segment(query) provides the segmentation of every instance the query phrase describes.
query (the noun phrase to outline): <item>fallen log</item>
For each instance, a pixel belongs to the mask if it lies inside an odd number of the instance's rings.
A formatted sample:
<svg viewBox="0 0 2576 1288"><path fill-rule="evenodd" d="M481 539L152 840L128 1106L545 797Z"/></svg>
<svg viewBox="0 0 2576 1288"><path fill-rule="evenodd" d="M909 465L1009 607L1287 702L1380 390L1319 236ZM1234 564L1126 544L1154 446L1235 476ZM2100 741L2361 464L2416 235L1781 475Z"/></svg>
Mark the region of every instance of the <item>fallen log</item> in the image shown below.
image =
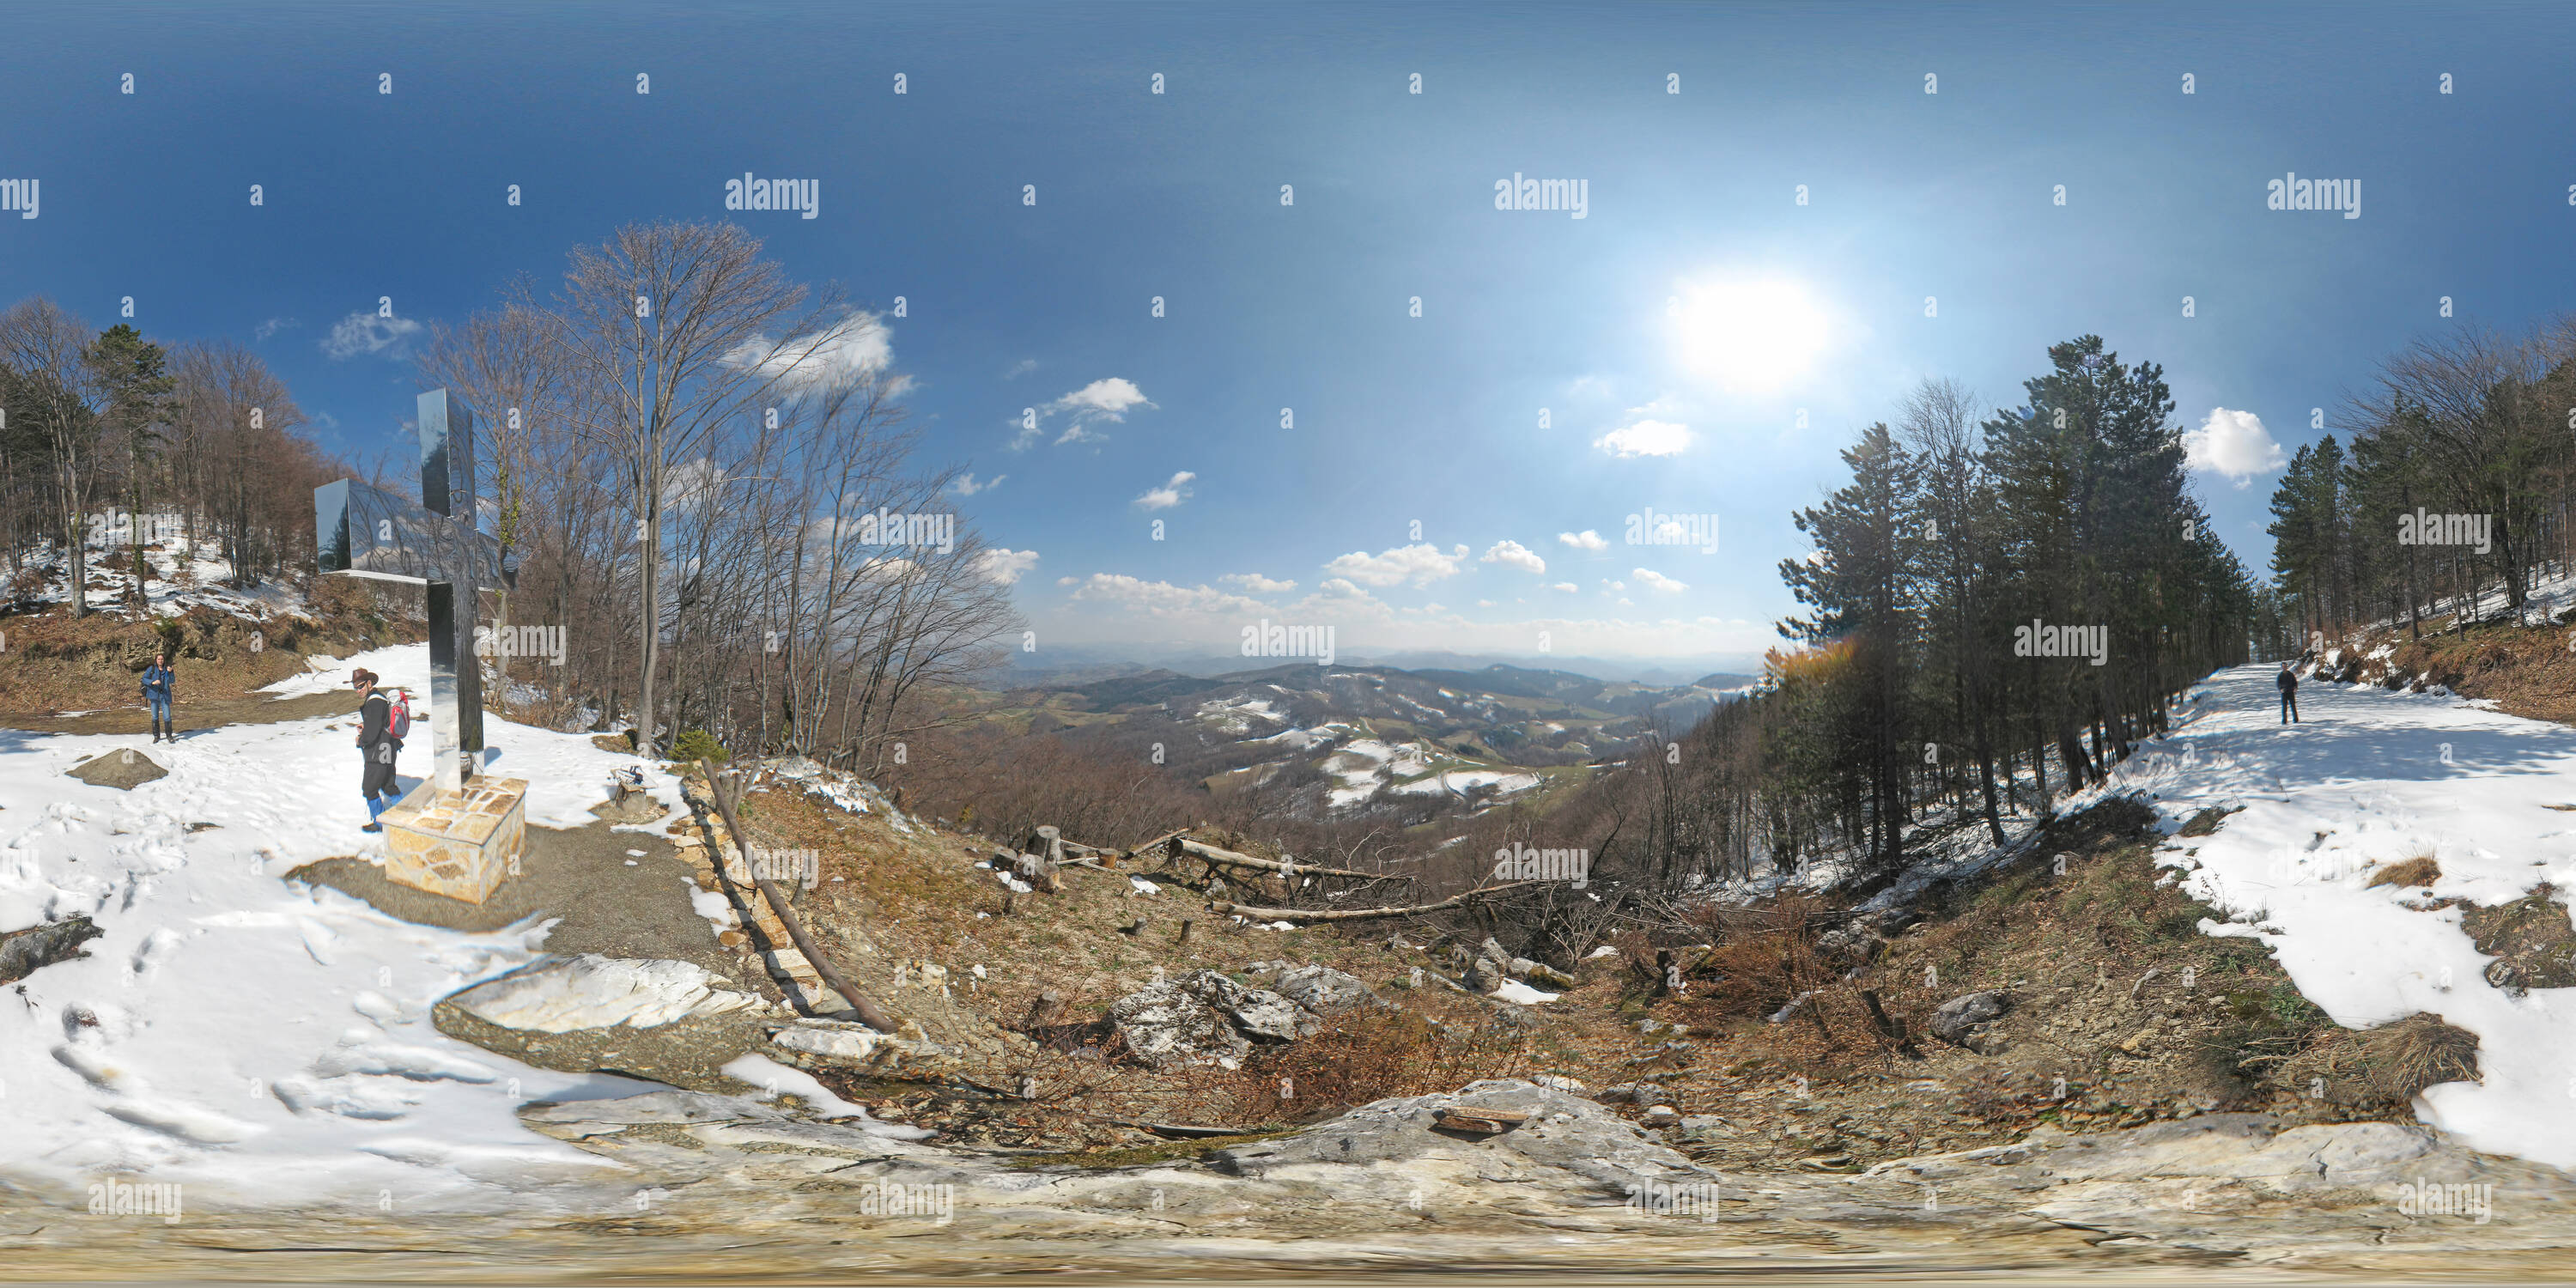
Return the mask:
<svg viewBox="0 0 2576 1288"><path fill-rule="evenodd" d="M749 862L749 839L737 822L732 804L710 765L702 760L698 765L708 779L709 791L724 821L732 843L758 889L799 950L823 981L849 1003L861 1022L880 1033L893 1034L897 1027L868 999L847 982L807 934L778 887ZM724 862L714 865L721 878L725 873Z"/></svg>
<svg viewBox="0 0 2576 1288"><path fill-rule="evenodd" d="M1463 906L1478 899L1546 883L1538 880L1472 890L1434 903L1412 906L1338 910L1307 910L1257 907L1221 901L1211 902L1210 910L1222 914L1239 915L1260 921L1355 921L1416 915Z"/></svg>
<svg viewBox="0 0 2576 1288"><path fill-rule="evenodd" d="M1166 839L1174 856L1185 853L1209 863L1262 870L1290 876L1331 876L1373 881L1382 880L1414 880L1410 875L1373 873L1289 861L1265 859L1208 845L1177 836Z"/></svg>
<svg viewBox="0 0 2576 1288"><path fill-rule="evenodd" d="M1131 861L1140 855L1162 847L1174 839L1205 825L1201 823L1171 831L1139 844L1121 853L1119 857L1120 863Z"/></svg>

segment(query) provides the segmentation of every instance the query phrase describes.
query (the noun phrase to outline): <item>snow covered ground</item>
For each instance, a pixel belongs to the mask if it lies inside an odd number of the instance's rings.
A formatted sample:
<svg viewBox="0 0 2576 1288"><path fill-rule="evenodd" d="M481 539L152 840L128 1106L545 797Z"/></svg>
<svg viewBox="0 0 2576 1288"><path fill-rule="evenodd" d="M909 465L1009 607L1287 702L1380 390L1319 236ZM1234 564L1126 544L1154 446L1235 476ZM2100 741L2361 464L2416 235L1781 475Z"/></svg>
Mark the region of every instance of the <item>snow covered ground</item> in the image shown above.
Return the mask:
<svg viewBox="0 0 2576 1288"><path fill-rule="evenodd" d="M2219 672L2194 691L2172 737L2150 744L2092 792L2153 792L2171 831L2204 807L2239 807L2212 836L2169 839L2162 861L2183 870L2186 891L2231 915L2231 925L2202 924L2208 933L2255 937L2270 947L2303 994L2344 1026L2369 1027L2428 1011L2479 1036L2483 1083L2442 1083L2418 1098L2420 1117L2479 1149L2576 1169L2576 989L2535 989L2518 999L2490 984L2457 908L2420 911L2421 893L2368 884L2371 866L2431 855L2442 870L2432 894L2487 907L2519 899L2542 880L2576 889L2576 816L2547 807L2576 805L2576 729L2504 715L2457 698L2307 681L2298 692L2304 723L2280 725L2272 667L2257 665Z"/></svg>
<svg viewBox="0 0 2576 1288"><path fill-rule="evenodd" d="M529 962L551 922L474 935L403 923L337 891L288 885L288 870L328 856L382 856L382 837L363 833L353 718L214 728L162 746L135 736L42 736L0 731L0 929L86 913L104 930L86 958L41 968L0 1001L0 1178L75 1194L108 1175L185 1184L191 1203L276 1205L322 1200L394 1204L394 1211L500 1202L499 1181L603 1176L599 1158L527 1132L512 1113L522 1101L634 1094L646 1083L533 1069L437 1034L427 1015L436 998ZM530 779L530 824L588 825L613 767L637 762L598 750L587 739L485 717L494 775ZM425 644L363 653L277 687L288 692L340 687L361 664L423 695L429 683ZM65 776L78 760L129 748L154 757L170 774L125 793ZM397 765L406 786L429 770L429 730L416 728ZM676 809L677 783L648 767L646 787Z"/></svg>
<svg viewBox="0 0 2576 1288"><path fill-rule="evenodd" d="M144 557L153 574L141 588L152 617L176 616L200 605L256 622L307 611L303 594L278 580L239 590L225 584L233 575L232 563L222 557L220 544L201 529L201 539L191 544L178 514L154 514L138 520L121 513L91 515L83 543L89 607L112 616L125 614L125 596L134 583L132 541L138 534L147 545ZM39 602L68 603L71 594L66 576L47 577L35 597ZM40 566L59 558L60 543L50 541L40 544L28 562Z"/></svg>

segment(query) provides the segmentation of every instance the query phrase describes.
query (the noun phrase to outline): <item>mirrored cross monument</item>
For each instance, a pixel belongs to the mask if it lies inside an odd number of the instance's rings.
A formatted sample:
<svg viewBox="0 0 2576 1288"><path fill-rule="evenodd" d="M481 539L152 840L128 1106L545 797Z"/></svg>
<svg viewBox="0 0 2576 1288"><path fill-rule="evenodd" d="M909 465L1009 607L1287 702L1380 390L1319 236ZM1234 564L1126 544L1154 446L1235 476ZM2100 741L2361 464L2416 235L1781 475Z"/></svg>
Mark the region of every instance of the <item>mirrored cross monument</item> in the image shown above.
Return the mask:
<svg viewBox="0 0 2576 1288"><path fill-rule="evenodd" d="M442 388L419 395L417 422L422 455L420 504L357 480L342 479L316 489L317 555L320 572L423 585L426 589L431 669L430 717L437 789L453 793L478 771L484 746L479 667L473 659L473 625L486 575L501 572L498 542L476 526L474 416L469 406Z"/></svg>
<svg viewBox="0 0 2576 1288"><path fill-rule="evenodd" d="M419 395L418 426L422 454L421 503L355 480L340 480L316 489L317 561L321 571L425 586L432 679L429 718L433 736L434 776L380 816L389 847L384 872L389 880L479 904L518 866L524 843L525 780L481 778L484 744L479 669L473 646L479 592L491 572L508 579L496 541L478 530L475 491L474 419L467 405L443 389Z"/></svg>

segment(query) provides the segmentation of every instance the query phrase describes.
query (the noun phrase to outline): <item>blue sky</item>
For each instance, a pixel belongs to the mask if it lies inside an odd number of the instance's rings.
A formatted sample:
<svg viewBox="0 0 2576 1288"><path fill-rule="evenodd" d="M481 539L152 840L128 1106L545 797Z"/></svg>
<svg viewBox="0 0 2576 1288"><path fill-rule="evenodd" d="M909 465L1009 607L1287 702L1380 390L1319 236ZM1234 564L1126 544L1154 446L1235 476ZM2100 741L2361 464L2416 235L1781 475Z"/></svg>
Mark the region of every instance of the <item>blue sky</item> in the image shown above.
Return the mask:
<svg viewBox="0 0 2576 1288"><path fill-rule="evenodd" d="M1839 482L1838 450L1925 375L1949 376L2008 406L2052 342L2089 332L2165 367L2187 429L2225 407L2231 461L2310 441L2381 356L2434 327L2523 327L2569 300L2571 83L2549 58L2576 26L2563 6L2462 9L1943 6L731 5L705 15L667 6L342 5L21 9L0 49L0 176L41 179L41 217L0 219L0 299L47 292L104 327L129 295L147 335L254 341L341 453L393 452L416 385L402 343L333 354L334 329L388 295L402 320L460 320L523 272L550 286L570 249L628 221L723 217L723 181L744 174L819 180L819 215L736 214L800 280L834 280L885 320L926 456L1002 482L957 503L1022 569L1014 591L1044 642L1156 647L1229 643L1256 618L1336 623L1344 654L1428 649L1746 664L1791 609L1775 564L1804 550L1788 514ZM2223 536L2259 571L2271 472L2198 477ZM2286 174L2360 181L2361 216L2266 210L2265 183ZM1625 545L1622 527L1643 510L1719 516L1719 550ZM1586 213L1495 210L1495 181L1515 175L1583 180Z"/></svg>

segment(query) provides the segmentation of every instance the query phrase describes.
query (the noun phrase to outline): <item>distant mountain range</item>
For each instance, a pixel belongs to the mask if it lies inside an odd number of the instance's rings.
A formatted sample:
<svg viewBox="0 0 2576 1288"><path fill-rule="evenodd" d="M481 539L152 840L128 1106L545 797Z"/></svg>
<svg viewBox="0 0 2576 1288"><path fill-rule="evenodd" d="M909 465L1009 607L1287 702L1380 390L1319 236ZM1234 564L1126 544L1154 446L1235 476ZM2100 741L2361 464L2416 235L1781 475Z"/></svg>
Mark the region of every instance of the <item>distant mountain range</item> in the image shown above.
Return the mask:
<svg viewBox="0 0 2576 1288"><path fill-rule="evenodd" d="M1215 792L1260 791L1284 796L1277 808L1313 818L1383 811L1413 821L1481 808L1580 781L1594 767L1698 723L1720 704L1740 697L1756 677L1716 671L1677 685L1608 680L1570 670L1487 663L1472 669L1297 663L1197 676L1171 666L1069 665L1041 676L1025 673L992 699L987 718L1028 733L1062 732L1072 738L1150 739L1172 752L1174 765Z"/></svg>
<svg viewBox="0 0 2576 1288"><path fill-rule="evenodd" d="M1479 671L1493 665L1566 672L1602 681L1668 686L1701 684L1708 674L1759 673L1761 658L1753 656L1711 656L1703 669L1660 660L1540 655L1474 655L1445 651L1410 650L1384 654L1351 653L1336 660L1350 665L1388 667L1406 670ZM1121 645L1054 645L1037 654L1013 653L1003 683L1008 686L1073 683L1161 669L1191 676L1213 677L1244 672L1252 660L1236 655L1185 648L1158 649Z"/></svg>

